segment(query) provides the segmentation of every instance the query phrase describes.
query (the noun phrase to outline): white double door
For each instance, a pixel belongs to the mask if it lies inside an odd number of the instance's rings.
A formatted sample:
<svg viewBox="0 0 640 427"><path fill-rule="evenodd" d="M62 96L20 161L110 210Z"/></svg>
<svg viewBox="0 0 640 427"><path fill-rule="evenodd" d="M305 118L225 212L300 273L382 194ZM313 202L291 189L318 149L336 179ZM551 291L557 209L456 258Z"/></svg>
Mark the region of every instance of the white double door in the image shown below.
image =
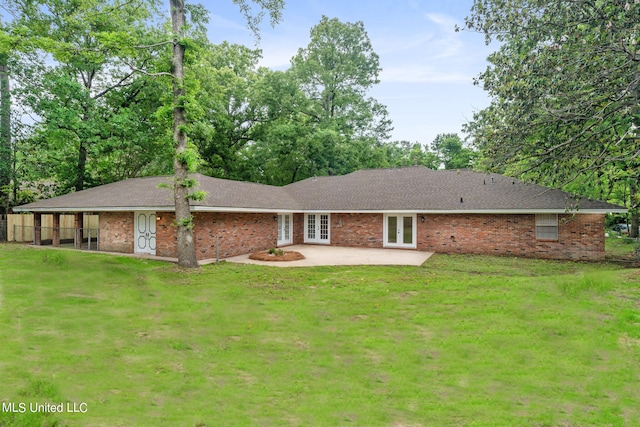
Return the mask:
<svg viewBox="0 0 640 427"><path fill-rule="evenodd" d="M135 232L135 253L144 253L154 255L156 254L156 216L155 212L134 212Z"/></svg>
<svg viewBox="0 0 640 427"><path fill-rule="evenodd" d="M416 248L416 214L385 214L384 233L384 243L385 247L393 247Z"/></svg>
<svg viewBox="0 0 640 427"><path fill-rule="evenodd" d="M330 214L314 214L310 213L305 215L305 227L304 242L307 243L330 244Z"/></svg>

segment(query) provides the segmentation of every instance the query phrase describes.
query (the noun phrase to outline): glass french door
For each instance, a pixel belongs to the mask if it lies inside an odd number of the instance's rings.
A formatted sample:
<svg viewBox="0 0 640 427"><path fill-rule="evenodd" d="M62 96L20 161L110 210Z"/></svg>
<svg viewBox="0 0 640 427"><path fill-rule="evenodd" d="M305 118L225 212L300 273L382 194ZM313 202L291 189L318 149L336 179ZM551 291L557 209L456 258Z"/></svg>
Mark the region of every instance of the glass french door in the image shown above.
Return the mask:
<svg viewBox="0 0 640 427"><path fill-rule="evenodd" d="M416 216L408 214L387 214L385 217L385 225L384 229L385 237L384 242L386 247L397 247L416 248Z"/></svg>
<svg viewBox="0 0 640 427"><path fill-rule="evenodd" d="M304 239L305 243L311 243L330 244L330 214L305 214L305 234Z"/></svg>
<svg viewBox="0 0 640 427"><path fill-rule="evenodd" d="M277 244L278 246L287 245L292 243L292 214L278 214L278 229Z"/></svg>

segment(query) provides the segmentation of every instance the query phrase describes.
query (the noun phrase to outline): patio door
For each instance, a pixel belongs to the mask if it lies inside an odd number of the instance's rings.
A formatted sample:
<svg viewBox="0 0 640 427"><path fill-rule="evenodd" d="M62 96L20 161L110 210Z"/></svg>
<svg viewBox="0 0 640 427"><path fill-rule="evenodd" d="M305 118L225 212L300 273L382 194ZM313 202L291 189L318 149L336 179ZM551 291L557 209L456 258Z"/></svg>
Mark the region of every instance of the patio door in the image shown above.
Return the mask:
<svg viewBox="0 0 640 427"><path fill-rule="evenodd" d="M305 214L305 229L304 242L308 243L330 244L330 214Z"/></svg>
<svg viewBox="0 0 640 427"><path fill-rule="evenodd" d="M278 224L277 246L287 245L292 243L292 214L278 214L277 218Z"/></svg>
<svg viewBox="0 0 640 427"><path fill-rule="evenodd" d="M135 238L135 253L144 253L154 255L156 254L156 216L155 212L134 212L135 232L134 240Z"/></svg>
<svg viewBox="0 0 640 427"><path fill-rule="evenodd" d="M384 243L386 247L393 247L416 248L416 215L406 214L385 214Z"/></svg>

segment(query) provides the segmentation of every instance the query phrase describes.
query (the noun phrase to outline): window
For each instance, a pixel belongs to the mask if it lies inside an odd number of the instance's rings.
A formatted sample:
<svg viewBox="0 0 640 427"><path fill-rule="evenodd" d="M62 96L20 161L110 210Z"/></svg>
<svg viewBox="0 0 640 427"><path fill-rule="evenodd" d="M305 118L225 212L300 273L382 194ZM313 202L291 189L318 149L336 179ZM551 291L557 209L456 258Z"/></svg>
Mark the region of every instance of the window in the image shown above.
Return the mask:
<svg viewBox="0 0 640 427"><path fill-rule="evenodd" d="M542 240L558 240L558 214L536 214L536 238Z"/></svg>

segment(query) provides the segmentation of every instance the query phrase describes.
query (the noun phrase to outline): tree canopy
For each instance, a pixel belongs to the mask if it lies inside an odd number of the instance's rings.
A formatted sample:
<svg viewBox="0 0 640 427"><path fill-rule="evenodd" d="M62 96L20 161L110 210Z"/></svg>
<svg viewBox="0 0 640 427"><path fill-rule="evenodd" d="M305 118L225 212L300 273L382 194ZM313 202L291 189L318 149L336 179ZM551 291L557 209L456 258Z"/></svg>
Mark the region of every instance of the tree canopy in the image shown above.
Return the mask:
<svg viewBox="0 0 640 427"><path fill-rule="evenodd" d="M155 12L155 3L148 1L94 0L80 3L63 0L42 0L26 2L7 0L4 5L15 14L8 31L13 37L11 76L21 83L14 87L13 95L24 111L36 119L30 139L30 144L50 154L52 173L61 186L60 192L66 192L70 189L80 190L89 186L137 175L153 160L149 154L162 152L152 126L148 126L149 117L158 107L158 100L149 86L154 84L140 78L137 71L147 67L157 53L155 49L139 49L141 45L156 44L158 33L150 22Z"/></svg>
<svg viewBox="0 0 640 427"><path fill-rule="evenodd" d="M259 103L265 107L267 121L256 128L254 142L248 146L245 155L249 161L261 168L253 170L250 179L272 184L285 184L316 175L343 174L366 166L367 159L379 144L388 140L391 126L385 106L367 96L368 89L379 82L378 76L381 70L378 56L374 51L362 22L344 23L334 18L323 17L319 23L311 29L309 44L298 51L291 61L291 68L285 72L273 72L265 74L257 94Z"/></svg>
<svg viewBox="0 0 640 427"><path fill-rule="evenodd" d="M531 179L559 185L575 182L587 183L595 181L608 186L623 183L631 188L637 188L640 161L639 127L640 123L640 3L636 1L572 0L545 2L529 0L475 0L467 27L484 33L489 41L495 38L500 44L498 51L488 57L490 65L476 80L493 97L490 106L476 114L473 120L466 128L482 151L486 167L522 174ZM633 191L627 202L634 211L638 205L637 194Z"/></svg>
<svg viewBox="0 0 640 427"><path fill-rule="evenodd" d="M381 65L362 22L349 23L325 16L310 31L309 43L299 49L285 72L259 67L261 50L228 43L213 44L206 37L207 12L196 4L172 5L171 11L184 10L183 35L179 34L154 1L93 0L79 5L69 0L37 0L33 2L3 0L15 17L0 38L0 52L6 55L8 76L19 84L11 88L11 107L15 109L10 143L1 146L11 150L2 182L12 181L12 203L21 203L39 195L26 189L51 188L38 196L45 197L137 176L181 173L176 182L186 189L181 201L198 196L188 190L196 184L184 178L185 171L198 171L212 176L281 185L317 175L344 174L358 169L418 165L434 168L470 167L472 159L457 134L440 135L431 145L415 141L389 141L391 125L385 106L367 94L379 81ZM261 10L278 20L282 0L236 1L241 13L249 16L248 26L254 29ZM181 76L172 55L175 46L183 50ZM192 226L189 213L181 216L186 227ZM10 126L2 124L2 132L7 132Z"/></svg>

